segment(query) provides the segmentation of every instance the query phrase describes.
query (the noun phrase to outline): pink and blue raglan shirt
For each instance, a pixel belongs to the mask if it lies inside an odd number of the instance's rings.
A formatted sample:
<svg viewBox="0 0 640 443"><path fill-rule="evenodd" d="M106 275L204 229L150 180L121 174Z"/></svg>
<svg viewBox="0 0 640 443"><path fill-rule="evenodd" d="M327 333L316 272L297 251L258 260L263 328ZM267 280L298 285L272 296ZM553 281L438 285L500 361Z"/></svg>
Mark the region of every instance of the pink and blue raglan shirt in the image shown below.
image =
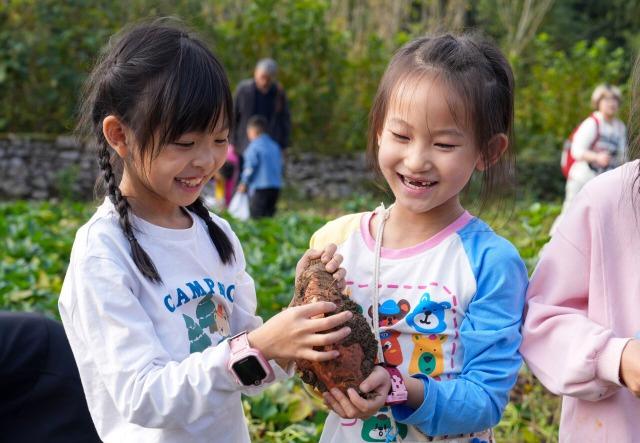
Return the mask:
<svg viewBox="0 0 640 443"><path fill-rule="evenodd" d="M403 375L423 379L425 399L417 410L404 406L384 408L367 420L343 419L331 411L326 423L321 442L384 441L391 422L391 412L398 423L398 431L404 442L432 441L431 436L446 436L450 442L474 442L491 441L491 428L499 422L522 362L518 349L521 342L520 327L527 283L527 271L516 249L482 221L466 212L449 226L425 242L401 250L382 248L380 264L380 290L379 313L380 337L386 364L397 367ZM325 225L311 238L311 248L320 249L329 243L336 243L340 254L344 256L343 266L347 271L347 291L350 297L362 307L365 317L370 319L374 268L374 240L368 228L374 213L369 212L344 216Z"/></svg>

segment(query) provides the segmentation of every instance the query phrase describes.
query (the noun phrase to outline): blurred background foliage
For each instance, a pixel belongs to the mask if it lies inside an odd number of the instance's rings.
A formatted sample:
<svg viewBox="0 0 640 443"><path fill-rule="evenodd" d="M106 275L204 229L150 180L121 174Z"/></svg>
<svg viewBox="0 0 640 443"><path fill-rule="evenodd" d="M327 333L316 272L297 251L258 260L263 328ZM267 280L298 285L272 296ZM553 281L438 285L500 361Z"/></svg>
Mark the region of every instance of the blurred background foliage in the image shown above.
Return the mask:
<svg viewBox="0 0 640 443"><path fill-rule="evenodd" d="M67 133L73 130L79 88L105 39L130 21L165 15L177 16L202 35L222 60L233 85L251 75L256 59L270 55L280 63L280 78L291 100L294 149L330 153L356 151L364 149L368 110L379 79L392 52L412 37L440 30L478 29L497 41L509 56L517 78L516 142L523 159L556 162L561 141L589 111L589 97L594 86L603 81L620 85L626 89L632 58L640 43L640 0L579 1L575 0L480 0L475 2L456 0L397 0L391 3L380 0L134 0L127 2L75 0L4 0L0 5L0 132L26 132Z"/></svg>
<svg viewBox="0 0 640 443"><path fill-rule="evenodd" d="M293 122L293 150L334 154L364 150L368 111L379 79L393 51L410 39L428 32L478 29L498 42L512 63L516 77L516 142L521 197L509 214L490 207L483 217L517 246L531 271L551 225L558 212L564 184L558 167L562 141L590 111L589 98L595 85L604 82L620 85L626 94L631 64L640 46L640 0L352 0L140 0L118 1L94 0L0 0L0 132L60 134L73 131L79 89L103 43L127 22L167 15L179 17L208 41L225 66L233 86L251 74L258 58L273 56L281 66L279 78L290 98ZM75 231L94 211L92 203L60 202L0 202L0 309L38 311L57 317L57 301ZM249 273L255 278L261 315L267 319L289 302L296 262L306 247L310 235L327 220L341 214L374 208L383 196L359 195L343 202L282 201L282 211L276 219L244 223L232 222L246 253ZM243 402L254 442L317 441L326 413L317 401L305 394L299 381L289 380ZM500 442L557 442L559 403L524 368L496 434ZM628 101L624 101L621 118L627 119Z"/></svg>

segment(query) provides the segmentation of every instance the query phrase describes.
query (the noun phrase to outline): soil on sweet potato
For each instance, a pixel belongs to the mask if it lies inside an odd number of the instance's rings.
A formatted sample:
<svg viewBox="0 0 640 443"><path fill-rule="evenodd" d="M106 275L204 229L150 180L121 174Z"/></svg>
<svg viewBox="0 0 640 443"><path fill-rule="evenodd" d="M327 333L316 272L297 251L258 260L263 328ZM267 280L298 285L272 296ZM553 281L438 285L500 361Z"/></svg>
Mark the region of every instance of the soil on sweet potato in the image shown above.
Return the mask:
<svg viewBox="0 0 640 443"><path fill-rule="evenodd" d="M338 308L332 315L348 310L353 313L353 317L338 329L348 325L351 329L351 333L339 343L333 345L318 347L317 350L328 350L337 349L341 355L336 359L324 362L315 362L304 360L296 360L298 371L303 381L323 392L335 387L346 393L348 388L352 387L362 395L358 385L373 371L377 352L377 342L368 322L362 314L358 305L340 292L336 286L333 277L325 269L325 265L319 260L313 260L297 281L292 307L319 301L330 301L336 304ZM373 394L368 394L364 396L370 398Z"/></svg>

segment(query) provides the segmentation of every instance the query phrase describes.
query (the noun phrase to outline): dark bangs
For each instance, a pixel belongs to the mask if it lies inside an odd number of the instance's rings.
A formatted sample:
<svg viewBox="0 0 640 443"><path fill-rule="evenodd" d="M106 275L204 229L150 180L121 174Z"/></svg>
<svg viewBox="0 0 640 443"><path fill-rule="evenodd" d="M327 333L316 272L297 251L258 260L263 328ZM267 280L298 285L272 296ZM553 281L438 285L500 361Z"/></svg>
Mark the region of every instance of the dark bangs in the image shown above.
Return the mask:
<svg viewBox="0 0 640 443"><path fill-rule="evenodd" d="M153 79L149 81L136 106L137 110L131 115L140 116L143 120L130 122L143 154L151 153L149 160L157 155L164 145L178 140L183 134L191 132L204 132L211 133L217 127L221 129L231 129L233 108L232 97L227 77L221 64L201 42L183 34L177 42L178 47L169 48L170 56L165 59Z"/></svg>

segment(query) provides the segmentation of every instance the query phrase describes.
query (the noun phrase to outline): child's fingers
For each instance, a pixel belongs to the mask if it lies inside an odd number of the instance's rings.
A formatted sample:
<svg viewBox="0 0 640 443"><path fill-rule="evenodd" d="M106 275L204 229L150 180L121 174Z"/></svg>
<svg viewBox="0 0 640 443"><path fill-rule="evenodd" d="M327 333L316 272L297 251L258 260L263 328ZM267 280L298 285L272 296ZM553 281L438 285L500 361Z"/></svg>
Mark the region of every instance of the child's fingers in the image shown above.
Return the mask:
<svg viewBox="0 0 640 443"><path fill-rule="evenodd" d="M337 327L341 325L353 317L353 313L350 311L344 311L337 314L326 317L310 319L309 326L310 330L315 332L324 331Z"/></svg>
<svg viewBox="0 0 640 443"><path fill-rule="evenodd" d="M302 259L305 259L309 261L315 259L317 259L321 257L324 251L310 248L304 252Z"/></svg>
<svg viewBox="0 0 640 443"><path fill-rule="evenodd" d="M308 267L311 260L320 258L323 251L312 249L308 249L303 255L298 262L296 266L296 280L301 272Z"/></svg>
<svg viewBox="0 0 640 443"><path fill-rule="evenodd" d="M349 418L357 418L360 412L359 409L354 406L349 398L342 393L339 389L334 388L329 391L342 408L345 413L344 417Z"/></svg>
<svg viewBox="0 0 640 443"><path fill-rule="evenodd" d="M331 360L336 358L340 355L339 351L335 350L323 351L317 351L311 348L307 348L301 350L297 356L297 358L310 361L319 362Z"/></svg>
<svg viewBox="0 0 640 443"><path fill-rule="evenodd" d="M333 273L333 277L336 282L336 283L340 283L344 284L344 282L346 275L346 269L342 268L340 268L335 272Z"/></svg>
<svg viewBox="0 0 640 443"><path fill-rule="evenodd" d="M390 387L390 381L389 374L386 370L379 366L376 366L371 374L363 381L359 387L362 392L367 393L374 390L379 391L385 390L386 388L387 392Z"/></svg>
<svg viewBox="0 0 640 443"><path fill-rule="evenodd" d="M343 256L340 254L335 254L327 263L326 261L325 267L326 271L330 273L334 273L337 269L338 270L343 260Z"/></svg>
<svg viewBox="0 0 640 443"><path fill-rule="evenodd" d="M329 392L325 392L324 394L323 392L323 398L326 405L337 414L342 417L345 417L345 412L341 406L337 401Z"/></svg>
<svg viewBox="0 0 640 443"><path fill-rule="evenodd" d="M313 346L322 346L331 345L340 341L347 337L351 333L351 329L348 327L344 327L337 331L332 332L324 334L314 334L309 342Z"/></svg>
<svg viewBox="0 0 640 443"><path fill-rule="evenodd" d="M337 249L336 245L332 243L329 243L324 249L320 257L321 261L326 264L333 258Z"/></svg>
<svg viewBox="0 0 640 443"><path fill-rule="evenodd" d="M319 301L321 302L316 302L290 308L296 310L298 314L305 318L310 318L314 317L328 313L334 312L337 307L334 303L325 301ZM330 316L329 318L334 316Z"/></svg>
<svg viewBox="0 0 640 443"><path fill-rule="evenodd" d="M366 413L370 411L373 407L372 402L365 399L358 394L355 389L349 388L347 393L350 401L361 413Z"/></svg>

